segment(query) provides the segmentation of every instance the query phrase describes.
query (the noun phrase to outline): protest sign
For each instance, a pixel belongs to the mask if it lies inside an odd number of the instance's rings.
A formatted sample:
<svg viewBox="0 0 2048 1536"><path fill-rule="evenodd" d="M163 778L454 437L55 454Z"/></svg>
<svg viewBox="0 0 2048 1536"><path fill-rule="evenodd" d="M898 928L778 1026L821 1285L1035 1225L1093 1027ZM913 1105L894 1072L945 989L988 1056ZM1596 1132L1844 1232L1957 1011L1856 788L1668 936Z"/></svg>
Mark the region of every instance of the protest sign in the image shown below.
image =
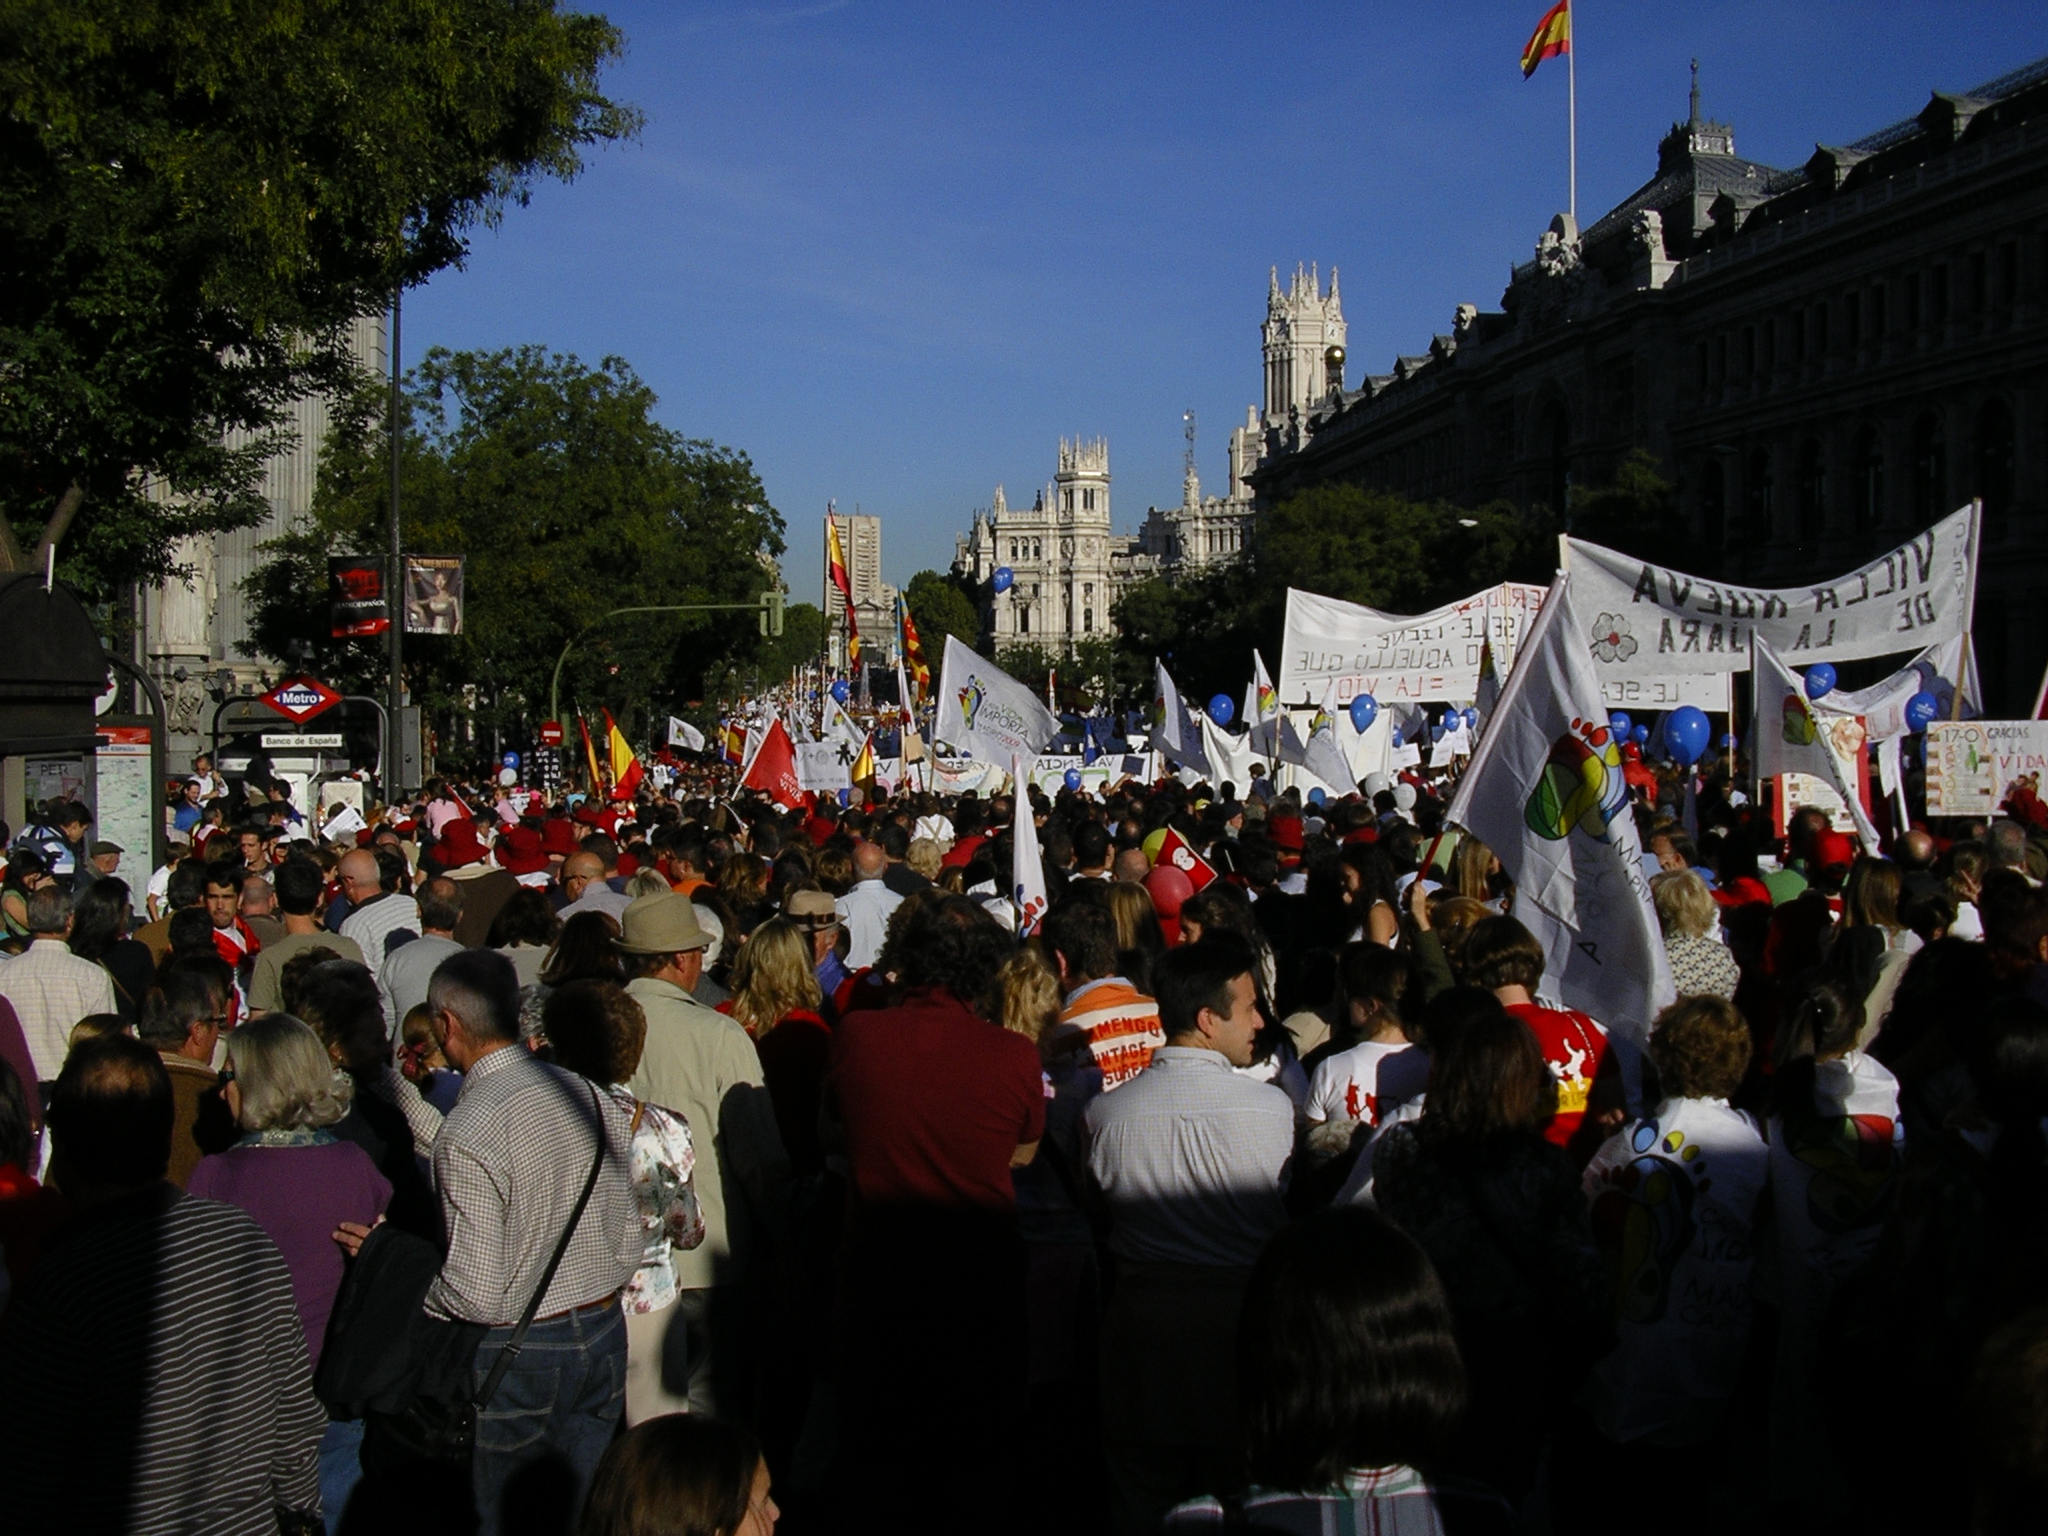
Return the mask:
<svg viewBox="0 0 2048 1536"><path fill-rule="evenodd" d="M1336 683L1336 704L1345 705L1359 693L1372 694L1380 703L1469 702L1478 696L1481 656L1491 638L1497 663L1513 655L1525 626L1541 605L1543 589L1505 583L1423 615L1403 616L1294 589L1288 590L1279 686L1280 698L1297 703L1323 696L1327 684Z"/></svg>
<svg viewBox="0 0 2048 1536"><path fill-rule="evenodd" d="M1994 815L2014 780L2026 775L2048 774L2048 720L1938 722L1929 725L1926 734L1926 802L1929 816L1984 817Z"/></svg>

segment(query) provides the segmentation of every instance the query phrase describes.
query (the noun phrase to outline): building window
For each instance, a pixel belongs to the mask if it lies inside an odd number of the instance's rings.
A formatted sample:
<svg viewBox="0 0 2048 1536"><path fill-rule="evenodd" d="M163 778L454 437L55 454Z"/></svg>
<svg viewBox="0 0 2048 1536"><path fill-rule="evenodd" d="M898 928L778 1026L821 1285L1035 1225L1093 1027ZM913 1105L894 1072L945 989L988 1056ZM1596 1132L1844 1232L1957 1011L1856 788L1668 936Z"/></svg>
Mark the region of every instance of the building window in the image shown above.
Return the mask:
<svg viewBox="0 0 2048 1536"><path fill-rule="evenodd" d="M1947 469L1945 433L1940 418L1931 412L1922 416L1916 424L1914 436L1914 487L1913 510L1919 523L1928 523L1950 509L1947 505Z"/></svg>
<svg viewBox="0 0 2048 1536"><path fill-rule="evenodd" d="M1071 513L1074 505L1073 490L1070 488L1063 492L1063 507L1066 512Z"/></svg>
<svg viewBox="0 0 2048 1536"><path fill-rule="evenodd" d="M1092 608L1084 609L1084 632L1092 633L1094 626L1094 616Z"/></svg>
<svg viewBox="0 0 2048 1536"><path fill-rule="evenodd" d="M1978 417L1976 440L1977 461L1976 492L1983 502L1987 539L1994 527L2002 534L2005 520L2011 512L2014 477L2014 452L2015 432L2013 412L2004 400L1995 398L1986 402Z"/></svg>
<svg viewBox="0 0 2048 1536"><path fill-rule="evenodd" d="M1756 334L1753 326L1744 326L1742 333L1742 345L1743 373L1745 378L1753 378L1757 368Z"/></svg>
<svg viewBox="0 0 2048 1536"><path fill-rule="evenodd" d="M1922 295L1923 285L1921 273L1907 274L1904 286L1905 327L1910 332L1918 330L1922 318Z"/></svg>
<svg viewBox="0 0 2048 1536"><path fill-rule="evenodd" d="M1773 371L1776 365L1776 327L1774 319L1766 319L1763 324L1762 333L1762 351L1761 364L1766 373Z"/></svg>
<svg viewBox="0 0 2048 1536"><path fill-rule="evenodd" d="M1945 264L1940 264L1931 269L1928 280L1928 317L1931 323L1937 326L1945 324L1949 315L1949 267Z"/></svg>
<svg viewBox="0 0 2048 1536"><path fill-rule="evenodd" d="M1871 339L1875 342L1882 342L1887 332L1886 318L1887 298L1885 285L1880 284L1870 291L1869 320Z"/></svg>
<svg viewBox="0 0 2048 1536"><path fill-rule="evenodd" d="M1987 253L1980 250L1970 254L1966 261L1966 296L1969 313L1973 315L1982 314L1987 306Z"/></svg>
<svg viewBox="0 0 2048 1536"><path fill-rule="evenodd" d="M1798 494L1799 540L1803 543L1816 543L1824 536L1826 529L1827 478L1824 447L1818 438L1808 438L1802 446L1799 465Z"/></svg>
<svg viewBox="0 0 2048 1536"><path fill-rule="evenodd" d="M1753 544L1761 544L1769 541L1773 533L1773 478L1769 450L1759 449L1750 458L1745 489L1746 499L1744 541Z"/></svg>
<svg viewBox="0 0 2048 1536"><path fill-rule="evenodd" d="M1088 599L1092 600L1095 592L1095 588L1093 582L1084 583L1084 597Z"/></svg>
<svg viewBox="0 0 2048 1536"><path fill-rule="evenodd" d="M1709 383L1709 358L1708 343L1703 340L1696 344L1696 377L1697 387L1703 394Z"/></svg>
<svg viewBox="0 0 2048 1536"><path fill-rule="evenodd" d="M1083 495L1083 509L1091 511L1095 509L1095 491L1091 488L1084 488Z"/></svg>
<svg viewBox="0 0 2048 1536"><path fill-rule="evenodd" d="M1998 247L1993 271L1991 296L1994 306L2001 309L2011 305L2016 296L2018 257L2016 242L2006 241Z"/></svg>
<svg viewBox="0 0 2048 1536"><path fill-rule="evenodd" d="M1845 296L1844 323L1846 345L1852 352L1862 344L1861 295L1852 291Z"/></svg>
<svg viewBox="0 0 2048 1536"><path fill-rule="evenodd" d="M1805 355L1805 331L1803 315L1795 314L1788 317L1787 336L1787 362L1794 370L1803 364Z"/></svg>
<svg viewBox="0 0 2048 1536"><path fill-rule="evenodd" d="M1727 338L1725 333L1715 336L1713 382L1718 385L1726 381L1728 369L1728 353Z"/></svg>
<svg viewBox="0 0 2048 1536"><path fill-rule="evenodd" d="M1812 352L1816 359L1825 358L1829 349L1829 306L1823 302L1815 306L1812 313L1814 332Z"/></svg>
<svg viewBox="0 0 2048 1536"><path fill-rule="evenodd" d="M1718 456L1709 455L1702 470L1700 508L1700 543L1705 551L1718 553L1726 540L1725 474Z"/></svg>
<svg viewBox="0 0 2048 1536"><path fill-rule="evenodd" d="M1860 532L1874 531L1883 525L1884 462L1881 440L1875 427L1866 426L1859 433L1856 441L1852 512L1856 529Z"/></svg>
<svg viewBox="0 0 2048 1536"><path fill-rule="evenodd" d="M1030 631L1030 610L1028 605L1019 605L1017 610L1018 622L1018 633L1027 635Z"/></svg>

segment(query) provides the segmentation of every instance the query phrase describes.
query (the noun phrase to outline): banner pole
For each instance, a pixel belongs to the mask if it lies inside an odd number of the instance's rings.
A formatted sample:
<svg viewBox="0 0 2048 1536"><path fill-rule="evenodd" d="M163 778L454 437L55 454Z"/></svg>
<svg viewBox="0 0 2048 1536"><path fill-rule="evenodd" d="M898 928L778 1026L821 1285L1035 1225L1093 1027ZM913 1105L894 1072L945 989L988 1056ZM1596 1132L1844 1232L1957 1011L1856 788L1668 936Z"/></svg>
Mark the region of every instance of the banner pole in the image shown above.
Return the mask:
<svg viewBox="0 0 2048 1536"><path fill-rule="evenodd" d="M1569 156L1570 161L1569 182L1569 208L1575 231L1577 223L1576 216L1576 76L1575 65L1577 49L1576 5L1572 5L1567 12L1570 19L1569 46L1567 50L1568 70Z"/></svg>

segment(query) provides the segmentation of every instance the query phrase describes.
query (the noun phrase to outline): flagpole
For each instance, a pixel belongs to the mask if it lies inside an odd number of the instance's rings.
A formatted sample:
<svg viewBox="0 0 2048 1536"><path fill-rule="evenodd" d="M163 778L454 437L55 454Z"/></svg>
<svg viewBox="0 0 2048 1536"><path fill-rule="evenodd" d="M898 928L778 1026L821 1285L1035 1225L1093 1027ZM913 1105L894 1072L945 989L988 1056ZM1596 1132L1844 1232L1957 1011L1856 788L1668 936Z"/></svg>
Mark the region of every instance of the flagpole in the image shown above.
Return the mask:
<svg viewBox="0 0 2048 1536"><path fill-rule="evenodd" d="M1567 52L1568 70L1569 210L1576 231L1576 107L1575 64L1577 48L1576 27L1576 8L1574 4L1567 11L1570 27Z"/></svg>

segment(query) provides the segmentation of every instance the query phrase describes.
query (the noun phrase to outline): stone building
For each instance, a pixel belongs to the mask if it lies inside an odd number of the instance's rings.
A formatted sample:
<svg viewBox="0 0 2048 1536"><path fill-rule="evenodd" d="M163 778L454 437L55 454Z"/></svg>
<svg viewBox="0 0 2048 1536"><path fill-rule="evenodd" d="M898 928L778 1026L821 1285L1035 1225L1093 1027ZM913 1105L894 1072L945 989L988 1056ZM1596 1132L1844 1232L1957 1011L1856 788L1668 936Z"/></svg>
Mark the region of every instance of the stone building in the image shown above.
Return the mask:
<svg viewBox="0 0 2048 1536"><path fill-rule="evenodd" d="M836 514L832 514L848 566L848 576L865 662L878 666L893 665L899 649L895 612L897 590L882 579L882 518L873 514ZM846 605L830 584L828 551L823 601L829 619L828 636L829 664L835 669L846 666Z"/></svg>
<svg viewBox="0 0 2048 1536"><path fill-rule="evenodd" d="M1600 484L1628 451L1643 447L1661 459L1699 543L1721 554L1706 575L1777 587L1852 567L1971 498L1983 497L1985 540L1973 634L1994 712L2026 711L2048 650L2048 606L2037 601L2048 563L2048 59L1959 94L1936 91L1919 113L1844 146L1820 145L1802 166L1780 170L1739 156L1732 127L1701 117L1696 83L1690 115L1658 144L1656 175L1582 231L1561 214L1512 276L1497 314L1464 303L1427 348L1308 409L1299 441L1268 417L1262 463L1247 475L1263 506L1313 484L1343 480L1470 506L1503 497L1524 508L1564 506L1571 486Z"/></svg>

